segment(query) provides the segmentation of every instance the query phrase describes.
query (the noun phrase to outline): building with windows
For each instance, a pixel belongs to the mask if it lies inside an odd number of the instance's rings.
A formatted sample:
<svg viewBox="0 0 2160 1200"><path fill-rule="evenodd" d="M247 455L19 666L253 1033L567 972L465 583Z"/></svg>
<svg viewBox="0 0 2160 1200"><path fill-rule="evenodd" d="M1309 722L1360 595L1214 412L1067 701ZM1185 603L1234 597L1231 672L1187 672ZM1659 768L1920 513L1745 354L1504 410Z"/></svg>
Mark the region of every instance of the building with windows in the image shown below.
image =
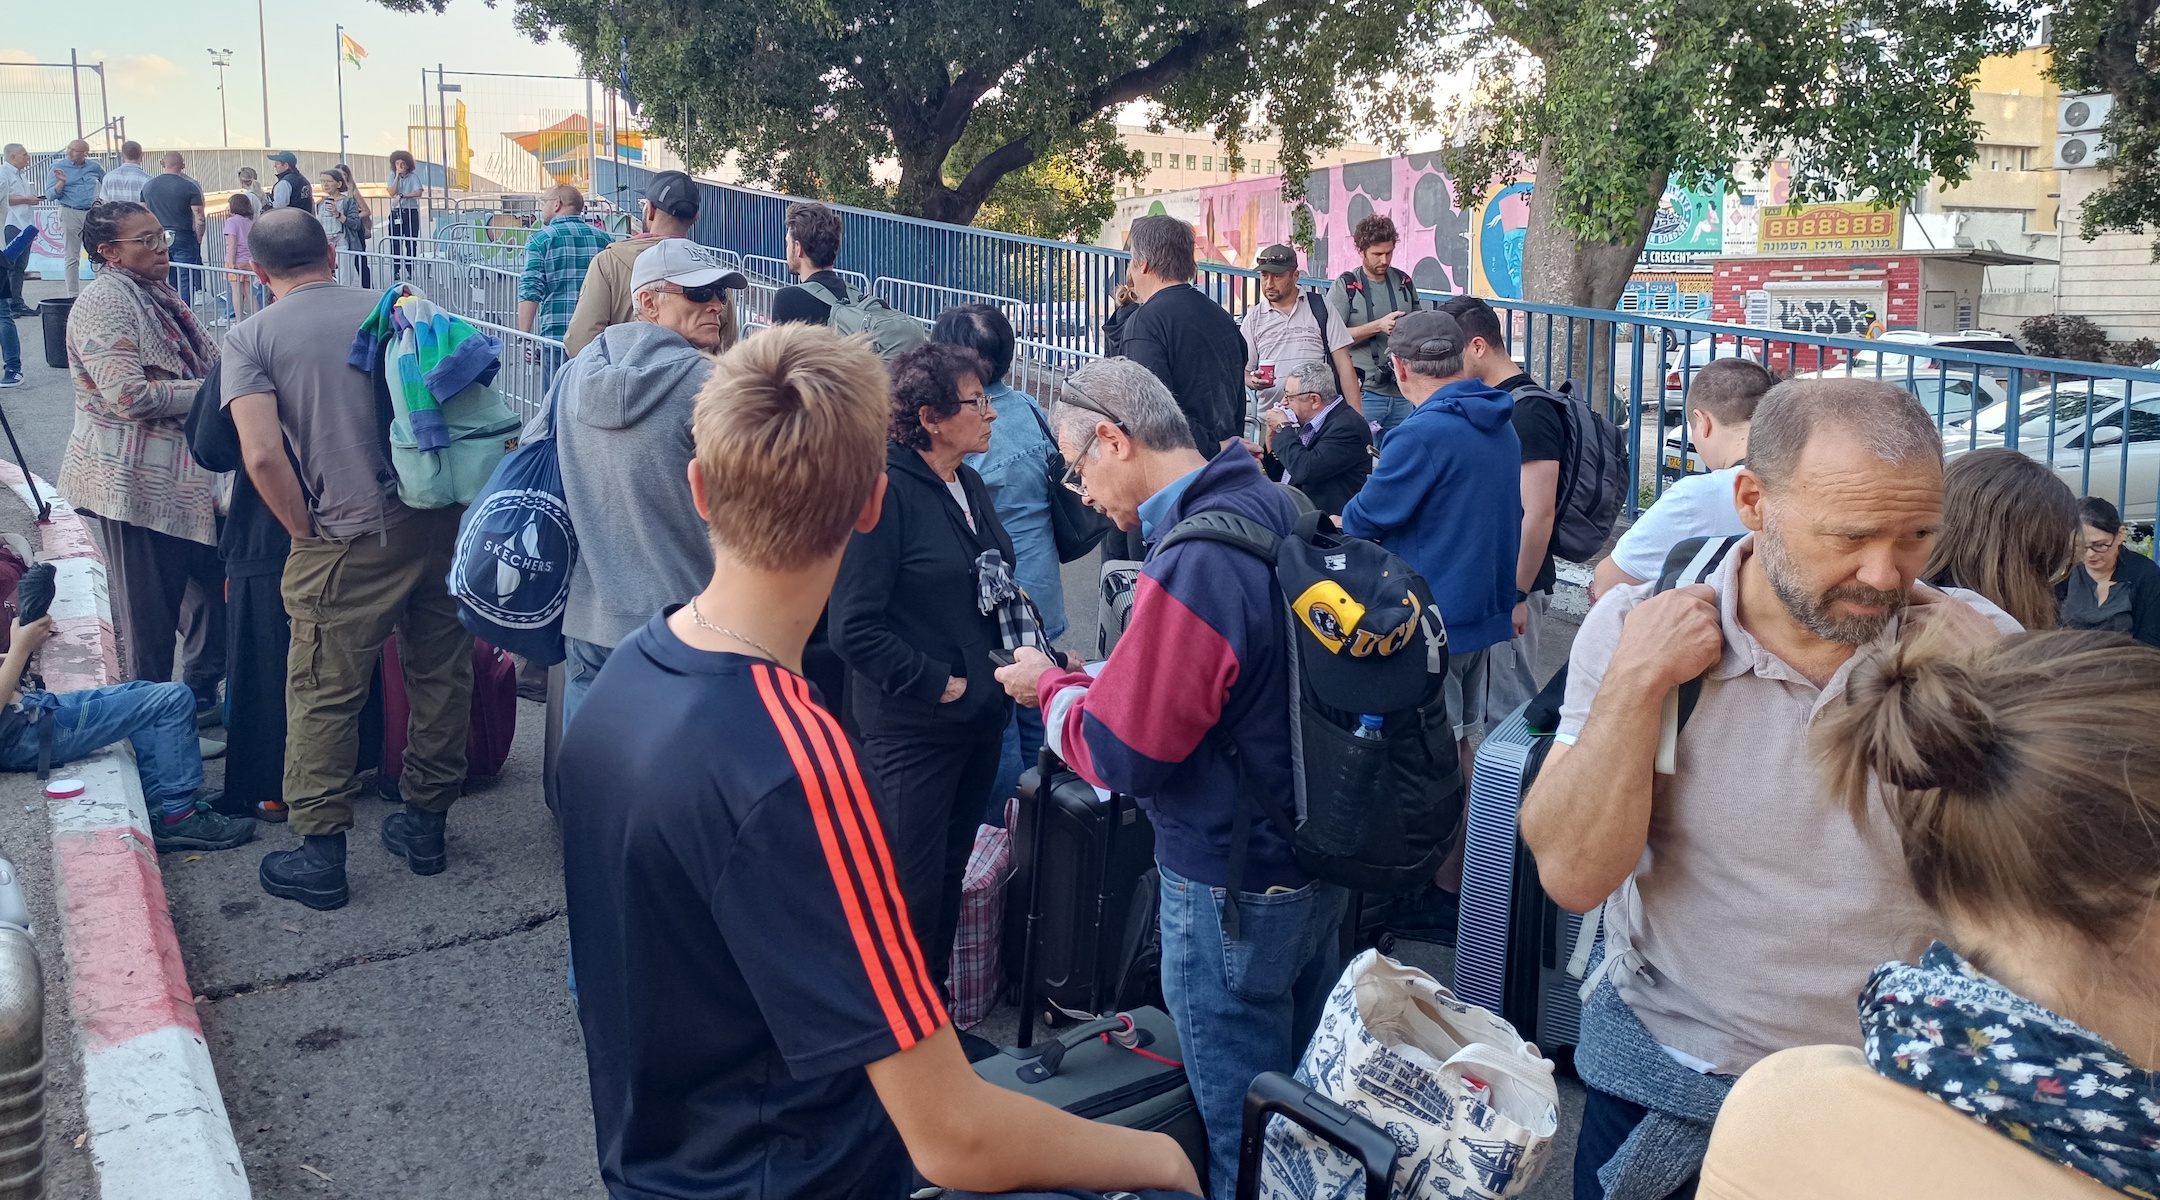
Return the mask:
<svg viewBox="0 0 2160 1200"><path fill-rule="evenodd" d="M1147 196L1245 179L1281 175L1279 140L1251 140L1240 147L1241 161L1207 132L1194 133L1170 129L1155 134L1142 125L1120 123L1117 128L1121 142L1141 155L1149 174L1136 183L1120 181L1118 197ZM1385 151L1374 144L1351 143L1315 156L1312 166L1319 168L1385 157Z"/></svg>

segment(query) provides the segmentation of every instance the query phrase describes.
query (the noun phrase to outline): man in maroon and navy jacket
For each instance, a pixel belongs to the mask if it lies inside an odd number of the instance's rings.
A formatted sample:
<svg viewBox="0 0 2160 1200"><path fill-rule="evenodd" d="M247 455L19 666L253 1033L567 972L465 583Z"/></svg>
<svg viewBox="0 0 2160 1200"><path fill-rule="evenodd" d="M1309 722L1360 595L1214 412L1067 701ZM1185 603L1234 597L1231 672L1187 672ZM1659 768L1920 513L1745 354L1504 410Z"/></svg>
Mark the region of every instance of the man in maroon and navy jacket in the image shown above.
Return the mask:
<svg viewBox="0 0 2160 1200"><path fill-rule="evenodd" d="M1164 997L1178 1026L1188 1075L1210 1139L1211 1192L1220 1200L1234 1195L1242 1098L1256 1074L1293 1069L1339 971L1336 936L1348 893L1304 874L1278 830L1254 813L1239 898L1239 937L1228 943L1221 921L1234 811L1243 801L1233 765L1210 741L1226 735L1274 795L1291 795L1289 637L1271 567L1252 554L1217 543L1188 540L1157 554L1155 544L1184 517L1207 510L1231 511L1287 536L1297 516L1288 495L1263 475L1249 451L1236 443L1209 459L1195 449L1186 418L1159 379L1135 362L1115 358L1091 363L1070 377L1051 413L1073 485L1125 530L1138 530L1151 552L1138 580L1129 625L1099 674L1061 669L1040 653L1023 647L997 677L1020 702L1042 706L1047 744L1090 784L1134 795L1153 819L1161 886Z"/></svg>

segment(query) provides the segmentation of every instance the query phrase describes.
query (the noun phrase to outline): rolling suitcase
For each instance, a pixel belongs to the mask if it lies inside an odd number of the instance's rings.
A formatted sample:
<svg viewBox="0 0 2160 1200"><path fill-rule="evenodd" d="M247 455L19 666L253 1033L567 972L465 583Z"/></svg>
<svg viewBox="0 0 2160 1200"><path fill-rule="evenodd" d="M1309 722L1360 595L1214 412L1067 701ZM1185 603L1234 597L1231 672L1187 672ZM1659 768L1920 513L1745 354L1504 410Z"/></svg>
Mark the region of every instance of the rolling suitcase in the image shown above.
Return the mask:
<svg viewBox="0 0 2160 1200"><path fill-rule="evenodd" d="M472 651L473 681L466 750L468 786L485 785L501 772L509 756L516 729L516 666L507 653L476 637ZM393 783L401 777L411 709L406 695L397 638L393 636L384 643L382 658L385 734L380 777Z"/></svg>
<svg viewBox="0 0 2160 1200"><path fill-rule="evenodd" d="M1208 1140L1184 1073L1181 1048L1173 1021L1159 1006L1136 1006L1121 1012L1103 999L1106 1015L1085 1021L1038 1046L1033 1036L1040 988L1046 978L1093 1004L1110 993L1110 972L1103 966L1120 943L1107 937L1103 911L1117 908L1121 925L1143 871L1119 872L1132 845L1141 845L1152 867L1152 829L1129 798L1112 792L1105 800L1044 748L1035 770L1022 777L1012 833L1023 863L1010 894L1020 897L1020 928L1017 997L1020 1022L1016 1045L973 1064L980 1078L1093 1121L1169 1134L1184 1150L1205 1182ZM1040 778L1051 780L1048 790L1034 787ZM1036 803L1037 791L1048 791L1045 804Z"/></svg>
<svg viewBox="0 0 2160 1200"><path fill-rule="evenodd" d="M1561 909L1548 898L1539 883L1535 861L1518 836L1520 802L1553 739L1533 731L1525 712L1539 701L1534 699L1512 712L1488 733L1477 752L1466 817L1468 825L1453 991L1462 1000L1494 1010L1547 1052L1577 1044L1580 1024L1579 971L1587 958L1585 940L1595 938L1596 923Z"/></svg>
<svg viewBox="0 0 2160 1200"><path fill-rule="evenodd" d="M1367 1200L1389 1200L1393 1172L1400 1152L1394 1135L1282 1072L1266 1072L1254 1079L1244 1103L1236 1200L1263 1200L1260 1190L1266 1121L1272 1116L1284 1116L1350 1155L1364 1170ZM1302 1197L1270 1196L1265 1200L1306 1200Z"/></svg>
<svg viewBox="0 0 2160 1200"><path fill-rule="evenodd" d="M1152 825L1131 796L1100 791L1085 782L1045 748L1036 767L1020 777L1013 833L1015 884L1008 892L1006 962L1018 966L1014 991L1032 1003L1023 1006L1023 1040L1030 1016L1042 1016L1051 1022L1104 1015L1159 999L1159 946L1154 936L1158 878L1154 870Z"/></svg>

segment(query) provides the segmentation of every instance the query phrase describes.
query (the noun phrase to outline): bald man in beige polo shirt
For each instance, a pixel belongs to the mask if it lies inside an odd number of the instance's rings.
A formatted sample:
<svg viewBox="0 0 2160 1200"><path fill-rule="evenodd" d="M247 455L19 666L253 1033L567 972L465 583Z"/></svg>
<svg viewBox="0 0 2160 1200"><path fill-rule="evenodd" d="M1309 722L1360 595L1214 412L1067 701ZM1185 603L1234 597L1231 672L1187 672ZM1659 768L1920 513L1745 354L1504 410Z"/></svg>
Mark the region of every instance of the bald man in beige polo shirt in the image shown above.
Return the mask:
<svg viewBox="0 0 2160 1200"><path fill-rule="evenodd" d="M1549 894L1572 911L1602 908L1605 938L1576 1060L1590 1093L1576 1159L1577 1196L1665 1197L1689 1187L1725 1089L1753 1062L1787 1046L1858 1042L1855 996L1876 964L1918 954L1939 931L1906 876L1894 832L1878 821L1862 827L1821 795L1807 739L1813 715L1839 698L1858 647L1940 624L1959 637L1991 640L2017 624L1975 593L1938 591L1917 581L1942 522L1942 446L1932 421L1912 396L1890 385L1857 379L1782 384L1763 399L1751 430L1749 463L1735 480L1735 507L1751 535L1730 550L1704 583L1653 596L1653 583L1617 589L1594 606L1574 644L1558 739L1522 809L1522 831ZM1672 775L1655 773L1665 695L1699 675L1704 689L1676 742Z"/></svg>

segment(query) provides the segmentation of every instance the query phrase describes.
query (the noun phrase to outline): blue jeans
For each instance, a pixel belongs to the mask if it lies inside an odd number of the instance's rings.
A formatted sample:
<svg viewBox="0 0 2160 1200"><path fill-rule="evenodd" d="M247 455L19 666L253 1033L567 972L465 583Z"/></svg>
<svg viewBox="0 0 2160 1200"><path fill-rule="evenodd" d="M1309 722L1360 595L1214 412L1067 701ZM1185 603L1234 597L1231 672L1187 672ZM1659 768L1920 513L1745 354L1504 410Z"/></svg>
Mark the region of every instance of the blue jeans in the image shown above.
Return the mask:
<svg viewBox="0 0 2160 1200"><path fill-rule="evenodd" d="M1254 1077L1266 1071L1293 1072L1340 972L1339 937L1349 893L1338 885L1316 882L1296 891L1240 895L1241 940L1226 944L1221 924L1223 890L1189 882L1162 865L1159 924L1162 941L1162 979L1166 1003L1178 1029L1188 1078L1209 1139L1209 1193L1216 1200L1234 1200L1244 1097Z"/></svg>
<svg viewBox="0 0 2160 1200"><path fill-rule="evenodd" d="M200 248L191 249L169 249L168 282L177 289L184 305L193 305L198 283L204 276L204 272L178 269L181 263L200 267L202 263Z"/></svg>
<svg viewBox="0 0 2160 1200"><path fill-rule="evenodd" d="M998 772L986 802L983 823L1001 828L1005 826L1006 801L1015 794L1020 775L1036 763L1045 739L1041 710L1037 707L1015 704L1013 717L1005 732Z"/></svg>
<svg viewBox="0 0 2160 1200"><path fill-rule="evenodd" d="M611 654L612 648L572 638L565 637L566 656L562 707L562 722L565 730L585 698L592 684Z"/></svg>
<svg viewBox="0 0 2160 1200"><path fill-rule="evenodd" d="M1365 389L1362 393L1363 411L1368 422L1379 424L1380 432L1374 437L1376 445L1408 416L1414 407L1407 399L1398 395L1388 395Z"/></svg>
<svg viewBox="0 0 2160 1200"><path fill-rule="evenodd" d="M54 766L80 759L125 738L131 742L148 808L180 810L191 804L204 776L196 725L196 696L185 683L134 681L62 694L26 692L26 705L44 703L47 696L52 705L53 739L51 761ZM0 769L15 771L35 770L38 764L39 734L33 725L0 745Z"/></svg>
<svg viewBox="0 0 2160 1200"><path fill-rule="evenodd" d="M7 301L0 300L0 370L19 373L22 368L19 332L16 326L16 319L12 312L4 311Z"/></svg>

